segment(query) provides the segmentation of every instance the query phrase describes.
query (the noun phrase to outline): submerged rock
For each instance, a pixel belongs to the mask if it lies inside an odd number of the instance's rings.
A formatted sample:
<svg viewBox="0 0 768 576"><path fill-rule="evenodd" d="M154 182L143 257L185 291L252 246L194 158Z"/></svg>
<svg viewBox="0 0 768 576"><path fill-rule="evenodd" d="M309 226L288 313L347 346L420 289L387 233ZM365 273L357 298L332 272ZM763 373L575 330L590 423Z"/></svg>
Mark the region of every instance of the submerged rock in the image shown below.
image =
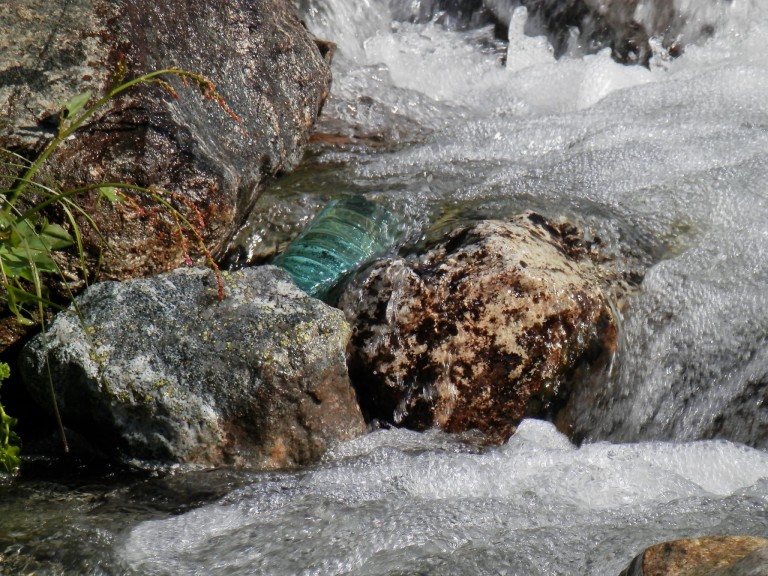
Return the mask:
<svg viewBox="0 0 768 576"><path fill-rule="evenodd" d="M226 276L226 298L219 301L214 273L205 269L181 269L145 280L97 283L77 298L77 306L59 314L47 332L47 344L39 335L24 348L21 361L22 374L31 394L44 406L50 406L45 360L47 351L59 406L65 425L81 433L108 454L156 460L216 464L231 463L273 469L317 460L332 441L353 438L366 429L348 378L344 353L350 330L341 313L306 295L293 284L286 273L272 266L243 270Z"/></svg>
<svg viewBox="0 0 768 576"><path fill-rule="evenodd" d="M192 0L77 0L70 2L14 0L0 14L0 146L33 157L55 133L60 106L74 96L89 90L100 97L111 84L120 53L125 56L129 77L173 66L207 76L242 122L236 122L215 102L202 98L194 85L186 88L174 77L164 78L179 92L177 100L159 84L133 88L119 97L48 160L48 175L67 188L112 181L165 188L182 198L177 205L183 213L190 203L196 208L188 215L196 222L198 213L206 224L200 231L215 258L223 255L233 234L248 215L267 181L299 164L309 132L330 89L329 44L316 42L304 28L289 0L223 0L214 4ZM80 200L111 245L101 260L102 279L121 279L159 273L183 263L184 242L175 231L176 220L153 200L138 198L138 205L99 203L96 195ZM87 255L97 259L101 239L83 219L82 224Z"/></svg>
<svg viewBox="0 0 768 576"><path fill-rule="evenodd" d="M627 569L622 572L620 576L673 576L677 575L696 576L763 576L768 574L768 539L748 536L712 536L666 542L649 547L634 559Z"/></svg>
<svg viewBox="0 0 768 576"><path fill-rule="evenodd" d="M696 42L713 34L718 15L729 8L731 0L703 0L685 5L668 0L646 0L642 2L619 0L484 0L484 4L501 22L509 24L513 10L520 6L525 6L530 16L525 31L532 35L546 35L558 57L566 53L586 54L595 53L605 48L610 48L613 58L622 63L647 65L653 54L652 42L657 41L672 56L679 55L686 45Z"/></svg>
<svg viewBox="0 0 768 576"><path fill-rule="evenodd" d="M613 347L616 335L613 314L601 288L600 278L584 244L577 242L568 226L558 227L537 214L527 213L510 222L488 221L452 232L444 242L417 259L387 259L374 265L360 284L350 285L339 302L354 328L349 350L351 375L366 416L419 430L435 426L452 433L479 428L490 440L505 441L523 417L542 414L565 389L569 377L581 361L594 358L604 349Z"/></svg>

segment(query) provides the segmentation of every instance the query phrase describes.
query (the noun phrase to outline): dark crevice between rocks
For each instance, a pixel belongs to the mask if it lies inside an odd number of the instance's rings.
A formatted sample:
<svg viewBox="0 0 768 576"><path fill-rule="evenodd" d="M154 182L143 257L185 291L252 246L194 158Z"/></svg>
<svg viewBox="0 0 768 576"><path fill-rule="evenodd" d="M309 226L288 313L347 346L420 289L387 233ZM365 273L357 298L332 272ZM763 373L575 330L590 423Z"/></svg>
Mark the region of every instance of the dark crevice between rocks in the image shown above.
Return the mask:
<svg viewBox="0 0 768 576"><path fill-rule="evenodd" d="M324 60L330 65L331 65L337 47L335 43L330 41L318 39L314 39L315 44Z"/></svg>

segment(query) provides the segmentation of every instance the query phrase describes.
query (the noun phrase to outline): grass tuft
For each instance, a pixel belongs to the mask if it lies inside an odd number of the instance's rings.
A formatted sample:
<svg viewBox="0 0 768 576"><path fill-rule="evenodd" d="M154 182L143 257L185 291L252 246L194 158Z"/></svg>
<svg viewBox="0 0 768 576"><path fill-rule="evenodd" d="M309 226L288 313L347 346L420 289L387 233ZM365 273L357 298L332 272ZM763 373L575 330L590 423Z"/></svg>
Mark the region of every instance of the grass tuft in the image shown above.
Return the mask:
<svg viewBox="0 0 768 576"><path fill-rule="evenodd" d="M136 198L144 196L169 214L186 263L192 266L191 246L203 257L216 276L219 299L224 297L224 284L221 272L201 234L205 224L202 212L188 199L168 190L118 182L100 182L74 189L65 189L57 184L43 181L39 176L41 169L63 142L72 137L89 119L124 92L138 85L157 84L178 100L179 94L165 78L178 77L184 87L196 86L204 99L212 101L237 123L243 122L228 105L213 83L203 75L172 67L129 78L125 57L121 54L115 67L111 85L103 95L97 96L90 91L77 94L63 104L59 112L59 126L56 134L35 159L29 160L9 150L0 150L0 306L12 313L19 324L26 326L40 326L44 338L46 312L57 305L50 296L53 280L62 279L66 287L71 285L72 277L65 278L54 256L57 251L74 250L79 257L79 273L84 284L95 275L86 262L81 232L76 216L80 216L99 234L94 220L78 202L78 197L96 192L101 200L112 203L123 203L141 216L144 212ZM10 429L17 422L5 413L0 403L0 469L10 473L19 466L19 439ZM49 375L51 399L65 452L68 448L51 380ZM63 216L63 223L50 222L45 215L53 207ZM0 380L9 376L8 365L0 363ZM103 245L108 244L100 234Z"/></svg>

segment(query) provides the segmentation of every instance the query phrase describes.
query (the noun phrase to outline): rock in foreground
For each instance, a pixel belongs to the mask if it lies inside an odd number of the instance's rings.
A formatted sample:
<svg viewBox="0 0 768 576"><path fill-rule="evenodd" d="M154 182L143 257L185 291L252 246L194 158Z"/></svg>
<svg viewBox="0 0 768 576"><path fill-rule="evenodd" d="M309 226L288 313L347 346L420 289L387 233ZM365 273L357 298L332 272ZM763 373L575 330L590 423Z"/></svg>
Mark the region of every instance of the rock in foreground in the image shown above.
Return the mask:
<svg viewBox="0 0 768 576"><path fill-rule="evenodd" d="M419 430L435 426L451 433L479 429L491 440L506 441L522 417L541 414L563 389L568 377L582 360L596 356L604 347L613 347L616 335L613 316L601 288L596 270L584 245L575 241L567 227L557 227L537 214L527 213L511 222L487 221L453 232L446 241L418 259L395 259L376 263L360 286L350 286L340 303L354 327L350 347L350 371L366 416Z"/></svg>
<svg viewBox="0 0 768 576"><path fill-rule="evenodd" d="M91 287L77 299L78 315L71 309L58 315L48 331L47 349L59 405L65 425L83 434L105 452L143 459L210 464L242 464L265 469L308 463L320 457L330 443L363 433L365 426L347 375L344 353L350 330L341 313L307 296L292 283L286 273L273 267L246 269L226 277L227 297L219 302L213 272L203 269L181 269L145 280L100 283ZM43 339L37 336L22 352L22 374L31 393L44 406L50 406Z"/></svg>
<svg viewBox="0 0 768 576"><path fill-rule="evenodd" d="M680 540L658 544L648 548L634 559L630 565L620 576L762 576L768 574L768 539L748 536L714 536Z"/></svg>

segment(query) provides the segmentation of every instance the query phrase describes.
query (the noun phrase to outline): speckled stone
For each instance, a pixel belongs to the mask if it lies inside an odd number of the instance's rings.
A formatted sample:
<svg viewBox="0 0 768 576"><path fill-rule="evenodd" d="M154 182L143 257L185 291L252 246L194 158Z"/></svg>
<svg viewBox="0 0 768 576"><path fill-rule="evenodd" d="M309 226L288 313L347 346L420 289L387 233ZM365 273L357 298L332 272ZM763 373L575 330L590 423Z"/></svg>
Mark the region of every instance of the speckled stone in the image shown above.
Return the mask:
<svg viewBox="0 0 768 576"><path fill-rule="evenodd" d="M45 359L47 349L58 401L65 425L80 433L108 455L175 462L190 462L210 465L233 464L269 469L309 463L317 460L331 443L364 433L365 425L347 374L344 352L350 332L341 312L303 294L284 271L270 266L239 271L226 276L226 299L218 300L216 283L211 270L194 268L181 269L148 279L95 284L77 298L77 313L72 309L58 314L47 333L47 347L40 336L32 340L22 352L21 371L28 389L42 407L50 407Z"/></svg>
<svg viewBox="0 0 768 576"><path fill-rule="evenodd" d="M364 278L343 293L340 304L354 328L349 350L350 370L365 415L418 430L436 426L451 433L479 429L492 441L506 441L522 417L542 414L564 389L576 364L614 346L616 334L613 315L604 295L597 270L589 256L589 247L577 241L573 227L557 226L537 214L527 213L509 222L484 221L471 228L456 230L441 244L420 257L410 259L396 258L376 263Z"/></svg>
<svg viewBox="0 0 768 576"><path fill-rule="evenodd" d="M768 576L768 539L749 536L712 536L707 537L677 540L651 546L635 558L621 576Z"/></svg>

